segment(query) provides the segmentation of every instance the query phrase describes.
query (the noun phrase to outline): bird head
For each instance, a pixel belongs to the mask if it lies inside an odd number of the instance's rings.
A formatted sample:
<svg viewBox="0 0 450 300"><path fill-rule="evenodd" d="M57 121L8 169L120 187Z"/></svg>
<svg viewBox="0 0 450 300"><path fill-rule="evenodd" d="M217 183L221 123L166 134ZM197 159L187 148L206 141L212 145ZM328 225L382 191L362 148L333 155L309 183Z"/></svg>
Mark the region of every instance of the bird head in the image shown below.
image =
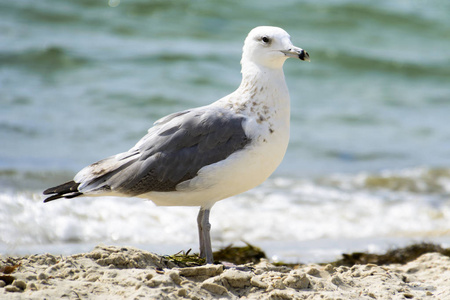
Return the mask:
<svg viewBox="0 0 450 300"><path fill-rule="evenodd" d="M306 61L309 61L309 54L304 50L293 45L290 39L290 35L283 29L277 27L267 26L260 26L251 30L244 42L243 53L241 64L245 65L248 61L265 67L276 69L282 68L283 65L286 59L291 57Z"/></svg>

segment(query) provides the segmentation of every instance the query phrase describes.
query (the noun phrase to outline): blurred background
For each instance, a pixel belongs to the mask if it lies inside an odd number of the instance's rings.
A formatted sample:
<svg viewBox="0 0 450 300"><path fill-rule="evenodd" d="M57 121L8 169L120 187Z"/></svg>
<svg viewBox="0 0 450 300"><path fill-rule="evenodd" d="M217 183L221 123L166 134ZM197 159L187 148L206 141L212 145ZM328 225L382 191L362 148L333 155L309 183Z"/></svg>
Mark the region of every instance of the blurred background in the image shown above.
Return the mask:
<svg viewBox="0 0 450 300"><path fill-rule="evenodd" d="M284 69L292 100L291 142L283 163L266 183L248 192L216 204L211 215L213 248L249 242L263 248L272 259L296 262L323 261L334 258L344 251L377 251L418 241L429 241L450 246L450 2L442 0L359 1L353 0L305 1L190 1L118 0L102 1L16 0L0 2L0 252L4 254L42 253L47 251L66 254L89 250L98 243L132 245L161 254L171 254L191 247L197 252L196 208L178 207L158 207L138 199L116 198L80 198L43 204L42 190L73 178L79 169L100 159L129 149L143 136L155 120L169 113L210 103L235 90L240 82L240 57L244 39L252 28L261 25L280 26L289 33L294 44L310 52L311 64L288 59Z"/></svg>

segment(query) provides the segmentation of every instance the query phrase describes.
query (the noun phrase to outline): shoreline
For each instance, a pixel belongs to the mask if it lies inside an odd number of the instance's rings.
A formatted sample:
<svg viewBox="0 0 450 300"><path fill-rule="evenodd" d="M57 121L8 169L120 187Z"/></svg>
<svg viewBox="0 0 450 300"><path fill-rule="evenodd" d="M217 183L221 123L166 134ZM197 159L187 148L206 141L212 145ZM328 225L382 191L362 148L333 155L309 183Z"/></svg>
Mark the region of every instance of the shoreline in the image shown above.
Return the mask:
<svg viewBox="0 0 450 300"><path fill-rule="evenodd" d="M343 253L357 252L361 252L381 254L393 249L403 248L413 244L428 243L439 245L443 247L450 247L450 236L430 237L423 236L405 237L397 237L390 237L344 238L332 238L290 242L282 241L258 241L254 244L263 249L268 259L272 262L282 262L292 264L321 263L334 261L339 259ZM102 244L119 247L125 245L154 253L160 255L177 253L181 250L198 249L198 242L168 243L138 243L121 241L117 242L108 241L105 243L99 242L81 243L77 242L69 243L36 244L18 245L0 245L0 257L10 256L14 257L50 253L56 255L61 255L68 256L81 253L89 252L97 246ZM229 243L222 242L213 245L213 250L219 250L225 248ZM245 241L241 240L231 243L235 246L241 247L246 245Z"/></svg>
<svg viewBox="0 0 450 300"><path fill-rule="evenodd" d="M132 247L97 246L90 252L65 256L48 254L2 257L0 268L0 299L57 299L61 298L74 299L223 299L376 299L441 299L450 298L450 257L438 252L424 253L404 264L392 263L381 265L361 261L351 267L337 264L275 265L263 258L257 263L240 265L236 268L218 264L187 267L179 267L166 256L161 256Z"/></svg>

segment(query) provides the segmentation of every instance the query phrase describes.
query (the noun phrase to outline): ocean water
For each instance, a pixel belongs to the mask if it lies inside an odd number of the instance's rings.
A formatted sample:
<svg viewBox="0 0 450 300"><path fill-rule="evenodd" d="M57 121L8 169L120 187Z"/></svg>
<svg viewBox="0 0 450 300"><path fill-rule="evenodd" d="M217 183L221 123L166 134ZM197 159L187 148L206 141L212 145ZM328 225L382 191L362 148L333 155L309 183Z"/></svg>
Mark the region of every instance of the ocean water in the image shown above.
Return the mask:
<svg viewBox="0 0 450 300"><path fill-rule="evenodd" d="M326 1L160 1L126 0L94 1L19 0L0 2L0 252L8 254L46 252L72 253L90 250L96 243L131 245L164 254L190 249L197 250L196 208L155 206L139 199L115 198L80 198L43 204L43 190L73 177L79 169L102 158L129 149L157 119L169 113L210 103L233 91L240 83L239 63L243 41L249 30L258 25L280 26L290 33L293 43L309 51L311 63L288 60L284 67L292 101L291 142L283 163L266 183L248 192L217 203L211 214L213 247L249 242L262 247L274 259L293 261L319 261L333 258L343 251L378 251L416 241L431 241L450 246L450 2L441 0L379 1L334 0Z"/></svg>

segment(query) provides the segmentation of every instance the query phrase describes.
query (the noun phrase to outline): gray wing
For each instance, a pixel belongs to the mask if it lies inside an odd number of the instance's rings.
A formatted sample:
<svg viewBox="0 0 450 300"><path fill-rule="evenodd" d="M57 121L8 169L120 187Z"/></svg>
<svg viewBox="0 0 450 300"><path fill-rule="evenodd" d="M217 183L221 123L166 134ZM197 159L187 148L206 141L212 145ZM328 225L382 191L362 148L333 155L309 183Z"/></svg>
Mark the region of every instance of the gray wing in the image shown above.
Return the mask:
<svg viewBox="0 0 450 300"><path fill-rule="evenodd" d="M153 191L165 192L174 191L179 183L194 178L202 167L224 160L233 153L242 149L250 142L250 138L246 136L242 124L245 119L243 115L236 115L225 109L219 108L203 107L170 115L159 122L129 151L103 160L85 168L75 178L75 182L80 182L79 192L114 191L128 195L137 195Z"/></svg>

